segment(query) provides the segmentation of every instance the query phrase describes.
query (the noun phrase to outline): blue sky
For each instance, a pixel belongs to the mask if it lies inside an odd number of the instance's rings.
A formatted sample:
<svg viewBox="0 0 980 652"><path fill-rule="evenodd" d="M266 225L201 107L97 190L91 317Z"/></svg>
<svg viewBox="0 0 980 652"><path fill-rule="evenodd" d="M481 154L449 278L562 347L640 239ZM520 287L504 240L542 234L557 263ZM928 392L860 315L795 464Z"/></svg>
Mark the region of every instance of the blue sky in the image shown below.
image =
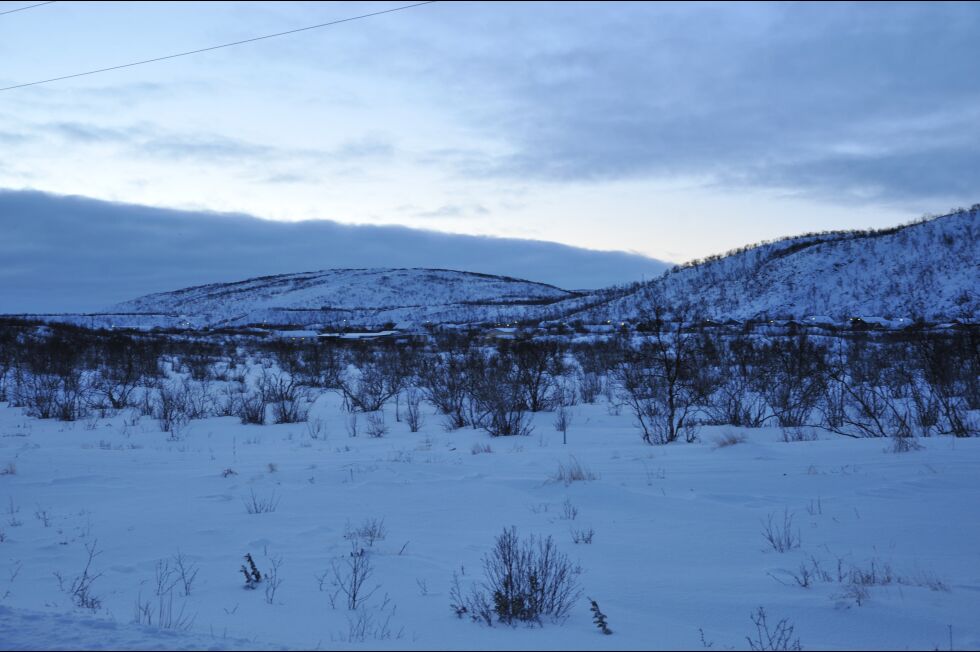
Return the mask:
<svg viewBox="0 0 980 652"><path fill-rule="evenodd" d="M394 224L453 232L548 240L589 248L625 250L679 262L763 239L817 229L883 226L980 200L980 7L976 4L590 4L439 3L298 35L74 80L0 93L0 188L29 189L165 207L241 212L279 220L327 219L352 224ZM76 72L394 7L399 3L129 3L63 2L0 17L0 86ZM30 2L0 2L1 11Z"/></svg>

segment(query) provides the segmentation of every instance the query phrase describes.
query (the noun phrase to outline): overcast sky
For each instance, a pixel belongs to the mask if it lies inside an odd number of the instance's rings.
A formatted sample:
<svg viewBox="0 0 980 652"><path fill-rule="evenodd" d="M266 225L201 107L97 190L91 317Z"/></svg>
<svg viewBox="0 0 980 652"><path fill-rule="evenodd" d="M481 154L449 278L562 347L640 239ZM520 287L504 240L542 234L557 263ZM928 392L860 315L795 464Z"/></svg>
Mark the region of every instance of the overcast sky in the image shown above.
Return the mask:
<svg viewBox="0 0 980 652"><path fill-rule="evenodd" d="M242 212L279 220L328 219L346 223L402 225L455 232L550 240L590 248L626 250L678 262L754 241L816 229L885 226L980 199L980 4L782 4L450 3L446 2L172 61L0 93L0 188L25 189L166 207ZM362 14L399 3L138 3L62 2L0 17L0 87ZM31 2L0 2L0 11Z"/></svg>

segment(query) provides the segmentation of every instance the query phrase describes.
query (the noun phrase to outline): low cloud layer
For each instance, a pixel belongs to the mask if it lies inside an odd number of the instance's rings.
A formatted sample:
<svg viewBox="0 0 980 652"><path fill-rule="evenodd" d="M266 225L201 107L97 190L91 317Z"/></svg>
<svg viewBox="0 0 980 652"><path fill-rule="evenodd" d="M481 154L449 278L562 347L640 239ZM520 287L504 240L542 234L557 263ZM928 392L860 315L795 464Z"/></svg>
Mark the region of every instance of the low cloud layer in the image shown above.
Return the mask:
<svg viewBox="0 0 980 652"><path fill-rule="evenodd" d="M632 281L660 273L666 264L643 256L617 252L602 252L537 241L466 236L387 226L351 226L328 221L275 222L244 215L169 210L27 191L0 191L0 313L94 311L144 294L200 284L238 280L261 275L352 267L435 267L505 275L554 284L568 289L591 288Z"/></svg>

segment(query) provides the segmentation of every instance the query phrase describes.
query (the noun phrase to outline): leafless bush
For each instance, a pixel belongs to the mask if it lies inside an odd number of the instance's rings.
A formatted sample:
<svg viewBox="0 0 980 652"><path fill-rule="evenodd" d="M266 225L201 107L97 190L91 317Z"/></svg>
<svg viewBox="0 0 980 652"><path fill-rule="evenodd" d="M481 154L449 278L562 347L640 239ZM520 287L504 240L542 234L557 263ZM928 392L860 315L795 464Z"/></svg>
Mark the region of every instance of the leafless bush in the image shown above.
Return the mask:
<svg viewBox="0 0 980 652"><path fill-rule="evenodd" d="M8 517L8 524L12 527L19 527L24 524L18 517L17 515L20 511L20 507L15 503L14 499L11 495L8 499L8 505L6 513Z"/></svg>
<svg viewBox="0 0 980 652"><path fill-rule="evenodd" d="M180 580L180 578L175 568L171 568L169 561L161 559L156 562L155 567L155 593L157 597L170 593Z"/></svg>
<svg viewBox="0 0 980 652"><path fill-rule="evenodd" d="M355 542L362 541L372 548L375 542L386 538L387 532L384 523L384 519L373 518L369 518L364 520L360 526L354 529L348 521L345 530L344 538L350 541Z"/></svg>
<svg viewBox="0 0 980 652"><path fill-rule="evenodd" d="M782 441L787 443L798 442L816 441L818 437L816 433L802 426L790 426L780 428Z"/></svg>
<svg viewBox="0 0 980 652"><path fill-rule="evenodd" d="M34 513L35 518L40 521L45 528L50 527L51 517L47 510L43 509L38 505Z"/></svg>
<svg viewBox="0 0 980 652"><path fill-rule="evenodd" d="M911 431L901 431L895 433L892 437L892 452L899 453L909 452L922 449L922 445L918 441Z"/></svg>
<svg viewBox="0 0 980 652"><path fill-rule="evenodd" d="M103 365L93 377L91 386L93 394L101 402L114 410L121 410L134 404L137 390L144 378L140 370L136 365L129 364L127 365Z"/></svg>
<svg viewBox="0 0 980 652"><path fill-rule="evenodd" d="M198 566L192 562L182 553L179 550L173 558L176 572L179 578L184 597L191 595L191 591L198 572Z"/></svg>
<svg viewBox="0 0 980 652"><path fill-rule="evenodd" d="M853 602L858 606L863 606L870 598L870 592L867 585L849 583L845 585L843 589L836 597L846 602Z"/></svg>
<svg viewBox="0 0 980 652"><path fill-rule="evenodd" d="M564 520L576 520L578 513L578 508L573 505L570 500L566 498L562 505L562 510L560 518Z"/></svg>
<svg viewBox="0 0 980 652"><path fill-rule="evenodd" d="M591 404L595 403L596 399L603 392L603 378L598 372L586 372L584 371L579 373L577 378L578 384L579 395L583 403Z"/></svg>
<svg viewBox="0 0 980 652"><path fill-rule="evenodd" d="M782 553L800 546L801 540L799 531L793 532L793 514L789 513L788 510L784 510L781 523L774 521L775 517L775 513L770 513L763 525L762 535L771 548L777 552Z"/></svg>
<svg viewBox="0 0 980 652"><path fill-rule="evenodd" d="M659 314L655 318L652 338L628 349L613 372L617 390L617 398L631 410L645 442L652 444L667 444L682 438L688 442L695 441L697 436L696 405L699 399L697 386L693 381L693 346L690 338L680 333L668 333Z"/></svg>
<svg viewBox="0 0 980 652"><path fill-rule="evenodd" d="M576 529L572 528L571 532L573 543L578 544L591 544L594 536L594 528L582 529Z"/></svg>
<svg viewBox="0 0 980 652"><path fill-rule="evenodd" d="M309 410L309 391L295 380L284 374L270 374L264 373L259 382L258 386L263 402L271 406L273 421L278 424L303 422L307 419Z"/></svg>
<svg viewBox="0 0 980 652"><path fill-rule="evenodd" d="M549 479L553 482L561 482L567 486L574 482L585 481L595 481L599 476L587 468L582 466L574 456L571 456L568 465L559 462L559 466L555 474Z"/></svg>
<svg viewBox="0 0 980 652"><path fill-rule="evenodd" d="M421 403L422 395L420 391L415 388L411 388L405 393L406 401L406 421L409 426L411 432L418 432L423 422L423 415L421 409Z"/></svg>
<svg viewBox="0 0 980 652"><path fill-rule="evenodd" d="M239 395L236 406L238 415L242 424L248 424L263 425L265 422L266 410L267 404L262 394L258 392Z"/></svg>
<svg viewBox="0 0 980 652"><path fill-rule="evenodd" d="M889 563L874 558L863 564L846 563L842 557L837 557L835 572L829 572L816 557L810 556L808 561L801 562L797 570L785 572L801 587L808 588L818 582L839 584L842 588L834 597L849 602L853 602L859 606L870 600L872 587L896 584L926 588L932 591L949 592L949 586L936 575L919 569L914 574L905 576L895 572ZM771 575L775 579L783 583L777 576Z"/></svg>
<svg viewBox="0 0 980 652"><path fill-rule="evenodd" d="M269 561L271 568L265 573L265 587L264 591L266 604L275 604L275 596L278 589L281 585L283 581L279 574L279 570L282 564L282 556L276 557L269 557Z"/></svg>
<svg viewBox="0 0 980 652"><path fill-rule="evenodd" d="M557 550L551 537L536 540L532 535L522 541L517 536L516 528L509 528L498 536L493 551L484 557L484 579L460 605L461 591L450 597L458 614L469 613L473 619L490 625L489 608L500 623L513 624L520 622L540 624L546 615L555 621L562 621L581 594L574 577L573 567L566 555Z"/></svg>
<svg viewBox="0 0 980 652"><path fill-rule="evenodd" d="M133 622L139 625L177 631L188 631L192 627L195 616L185 615L186 604L182 603L176 611L174 605L173 594L169 593L164 596L157 596L157 603L155 611L150 600L143 601L140 593L136 599Z"/></svg>
<svg viewBox="0 0 980 652"><path fill-rule="evenodd" d="M153 410L153 417L159 420L161 430L175 435L184 429L190 419L191 406L189 396L189 386L180 382L171 382L161 381L156 388L156 400Z"/></svg>
<svg viewBox="0 0 980 652"><path fill-rule="evenodd" d="M373 575L373 569L370 558L364 550L352 545L352 551L343 564L332 562L331 567L333 582L339 594L343 594L348 609L352 611L359 607L380 589L380 584L368 589L368 583Z"/></svg>
<svg viewBox="0 0 980 652"><path fill-rule="evenodd" d="M250 493L249 497L243 499L247 513L250 514L258 514L275 512L278 506L280 499L273 493L266 497L257 496L254 489L250 489Z"/></svg>
<svg viewBox="0 0 980 652"><path fill-rule="evenodd" d="M520 371L507 356L497 354L480 358L483 362L474 361L469 363L475 367L470 377L469 387L471 418L473 425L482 429L492 436L526 436L532 432L533 428L528 417L525 389L521 381Z"/></svg>
<svg viewBox="0 0 980 652"><path fill-rule="evenodd" d="M378 607L361 606L347 618L348 628L346 634L342 633L336 638L330 637L334 640L341 640L348 643L363 643L370 640L377 641L383 641L402 638L404 634L403 628L396 631L392 630L392 621L397 611L396 607L390 604L390 598L386 594Z"/></svg>
<svg viewBox="0 0 980 652"><path fill-rule="evenodd" d="M555 417L553 423L555 429L563 434L563 443L567 443L567 430L572 421L572 417L571 413L567 407L563 405L559 405L555 413Z"/></svg>
<svg viewBox="0 0 980 652"><path fill-rule="evenodd" d="M726 432L715 439L714 449L718 449L732 446L746 442L746 437L742 434L738 434L731 432Z"/></svg>
<svg viewBox="0 0 980 652"><path fill-rule="evenodd" d="M491 446L488 444L474 443L471 449L471 454L475 455L480 454L488 454L493 452Z"/></svg>
<svg viewBox="0 0 980 652"><path fill-rule="evenodd" d="M56 418L63 421L75 421L85 416L88 412L90 388L89 380L78 368L71 368L58 373L36 373L18 369L14 376L15 381L13 391L14 404L25 408L26 414L41 419Z"/></svg>
<svg viewBox="0 0 980 652"><path fill-rule="evenodd" d="M802 649L799 639L794 637L794 627L786 618L782 619L770 630L767 620L767 615L764 608L760 606L756 611L751 614L751 619L756 628L756 637L746 636L751 650L772 651L798 651Z"/></svg>
<svg viewBox="0 0 980 652"><path fill-rule="evenodd" d="M470 365L468 358L456 352L451 351L445 353L426 356L421 361L418 374L420 386L426 397L446 418L445 425L447 430L453 430L467 426L466 409Z"/></svg>
<svg viewBox="0 0 980 652"><path fill-rule="evenodd" d="M709 416L714 423L748 427L759 427L763 425L770 413L765 401L760 394L752 388L752 379L746 374L740 373L740 365L734 364L724 370L724 374L712 393L706 407Z"/></svg>
<svg viewBox="0 0 980 652"><path fill-rule="evenodd" d="M350 368L339 374L337 383L344 400L345 408L351 412L375 412L381 409L385 403L396 395L401 390L404 380L403 374L388 356L370 358L362 362L358 368Z"/></svg>
<svg viewBox="0 0 980 652"><path fill-rule="evenodd" d="M800 329L795 336L772 339L758 351L758 363L760 375L759 388L778 424L783 427L805 426L824 395L827 377L824 348L810 339L805 329Z"/></svg>
<svg viewBox="0 0 980 652"><path fill-rule="evenodd" d="M69 581L59 572L54 573L61 591L69 595L76 607L88 609L95 611L101 608L102 602L101 598L93 593L93 584L102 576L102 572L94 573L92 567L92 563L102 552L97 550L97 541L85 544L87 556L83 571Z"/></svg>
<svg viewBox="0 0 980 652"><path fill-rule="evenodd" d="M384 413L380 411L376 412L368 413L366 432L371 438L383 438L389 431L388 427L385 421Z"/></svg>
<svg viewBox="0 0 980 652"><path fill-rule="evenodd" d="M323 419L317 418L307 421L306 430L309 437L313 440L319 440L321 439L326 440L327 434L326 424Z"/></svg>

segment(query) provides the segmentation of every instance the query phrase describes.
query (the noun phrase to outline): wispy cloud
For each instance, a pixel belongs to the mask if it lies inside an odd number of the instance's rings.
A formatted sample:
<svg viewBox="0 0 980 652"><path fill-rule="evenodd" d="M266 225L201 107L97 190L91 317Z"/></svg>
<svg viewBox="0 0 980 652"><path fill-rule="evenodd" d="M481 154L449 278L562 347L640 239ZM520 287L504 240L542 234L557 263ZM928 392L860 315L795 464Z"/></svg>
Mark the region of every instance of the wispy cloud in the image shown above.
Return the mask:
<svg viewBox="0 0 980 652"><path fill-rule="evenodd" d="M980 122L974 114L980 100L980 7L971 4L845 5L633 6L557 8L548 13L552 26L543 32L536 18L540 8L504 15L485 12L478 17L488 22L473 49L480 54L447 60L441 83L454 85L460 98L474 98L462 114L483 137L495 136L501 146L492 149L431 149L419 162L442 166L463 177L526 179L563 184L642 178L697 178L731 187L786 187L827 198L840 197L840 179L855 174L848 184L877 199L947 195L976 185L975 152L980 151ZM507 23L515 48L481 48ZM841 156L838 144L851 143L862 155Z"/></svg>

